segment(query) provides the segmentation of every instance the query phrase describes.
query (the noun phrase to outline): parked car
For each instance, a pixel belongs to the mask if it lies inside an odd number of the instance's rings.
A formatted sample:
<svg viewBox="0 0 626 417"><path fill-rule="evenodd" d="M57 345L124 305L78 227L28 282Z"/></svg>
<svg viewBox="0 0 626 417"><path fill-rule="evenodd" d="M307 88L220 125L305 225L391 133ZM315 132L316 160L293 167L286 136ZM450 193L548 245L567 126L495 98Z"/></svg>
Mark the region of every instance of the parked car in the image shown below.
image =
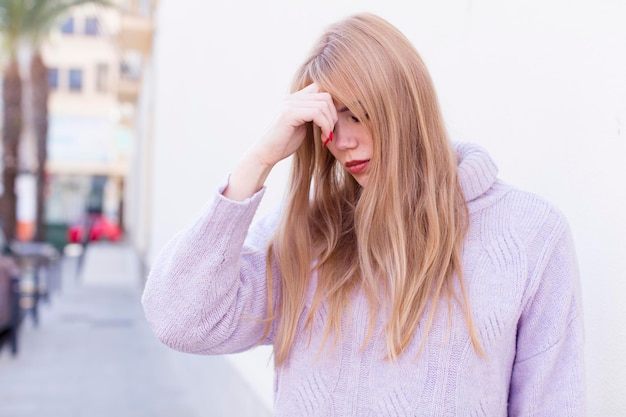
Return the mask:
<svg viewBox="0 0 626 417"><path fill-rule="evenodd" d="M100 240L119 241L122 237L123 233L119 225L112 220L101 214L90 214L77 222L69 226L67 230L67 237L68 243L83 243ZM85 237L85 230L88 229L88 233Z"/></svg>

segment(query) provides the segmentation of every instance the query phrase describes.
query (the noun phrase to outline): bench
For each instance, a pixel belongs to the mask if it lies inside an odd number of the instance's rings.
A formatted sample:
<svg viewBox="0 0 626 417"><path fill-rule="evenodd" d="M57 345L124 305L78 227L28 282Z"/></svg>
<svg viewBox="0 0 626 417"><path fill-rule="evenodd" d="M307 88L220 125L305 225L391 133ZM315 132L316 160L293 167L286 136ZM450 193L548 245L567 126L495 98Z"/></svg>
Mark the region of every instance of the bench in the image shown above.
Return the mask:
<svg viewBox="0 0 626 417"><path fill-rule="evenodd" d="M5 343L9 343L12 355L17 354L18 346L18 331L21 320L20 293L19 269L16 262L12 257L4 255L0 255L0 350Z"/></svg>

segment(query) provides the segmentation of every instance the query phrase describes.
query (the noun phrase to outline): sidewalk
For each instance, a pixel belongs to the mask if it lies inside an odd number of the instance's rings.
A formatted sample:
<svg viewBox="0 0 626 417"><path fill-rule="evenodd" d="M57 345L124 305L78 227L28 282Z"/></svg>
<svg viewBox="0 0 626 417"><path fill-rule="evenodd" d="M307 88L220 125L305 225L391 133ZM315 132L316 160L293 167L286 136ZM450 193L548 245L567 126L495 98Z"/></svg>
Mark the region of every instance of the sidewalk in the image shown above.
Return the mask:
<svg viewBox="0 0 626 417"><path fill-rule="evenodd" d="M270 412L257 398L226 358L183 354L167 348L156 339L145 322L140 302L142 279L138 261L130 244L97 242L88 246L81 279L75 280L76 259L64 260L62 289L51 294L49 304L41 304L39 326L35 327L28 316L20 331L18 356L12 358L6 346L0 353L0 417L140 417L269 416Z"/></svg>

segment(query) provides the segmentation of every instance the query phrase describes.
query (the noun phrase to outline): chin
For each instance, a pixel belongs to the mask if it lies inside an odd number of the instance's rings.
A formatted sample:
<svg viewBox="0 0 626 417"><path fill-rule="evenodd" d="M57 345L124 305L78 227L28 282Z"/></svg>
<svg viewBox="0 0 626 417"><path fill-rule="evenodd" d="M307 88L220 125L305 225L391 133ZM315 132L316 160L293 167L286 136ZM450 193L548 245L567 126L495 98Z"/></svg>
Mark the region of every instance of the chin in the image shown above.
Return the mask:
<svg viewBox="0 0 626 417"><path fill-rule="evenodd" d="M354 177L354 178L358 184L362 187L364 187L366 186L368 177L366 176L360 178Z"/></svg>

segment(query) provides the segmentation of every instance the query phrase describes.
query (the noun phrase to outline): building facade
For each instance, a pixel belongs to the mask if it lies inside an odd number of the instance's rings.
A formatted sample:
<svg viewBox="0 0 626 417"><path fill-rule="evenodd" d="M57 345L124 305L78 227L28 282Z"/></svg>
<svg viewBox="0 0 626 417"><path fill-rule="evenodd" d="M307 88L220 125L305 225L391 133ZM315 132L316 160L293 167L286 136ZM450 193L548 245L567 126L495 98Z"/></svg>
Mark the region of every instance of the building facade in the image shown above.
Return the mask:
<svg viewBox="0 0 626 417"><path fill-rule="evenodd" d="M63 234L67 227L80 221L89 212L101 213L124 229L124 198L135 138L134 126L136 114L136 105L141 89L143 58L151 46L153 2L126 1L120 0L117 8L87 5L74 9L58 26L42 49L43 58L48 67L50 93L49 102L48 159L47 165L48 183L46 213L47 235L54 239L63 239Z"/></svg>

